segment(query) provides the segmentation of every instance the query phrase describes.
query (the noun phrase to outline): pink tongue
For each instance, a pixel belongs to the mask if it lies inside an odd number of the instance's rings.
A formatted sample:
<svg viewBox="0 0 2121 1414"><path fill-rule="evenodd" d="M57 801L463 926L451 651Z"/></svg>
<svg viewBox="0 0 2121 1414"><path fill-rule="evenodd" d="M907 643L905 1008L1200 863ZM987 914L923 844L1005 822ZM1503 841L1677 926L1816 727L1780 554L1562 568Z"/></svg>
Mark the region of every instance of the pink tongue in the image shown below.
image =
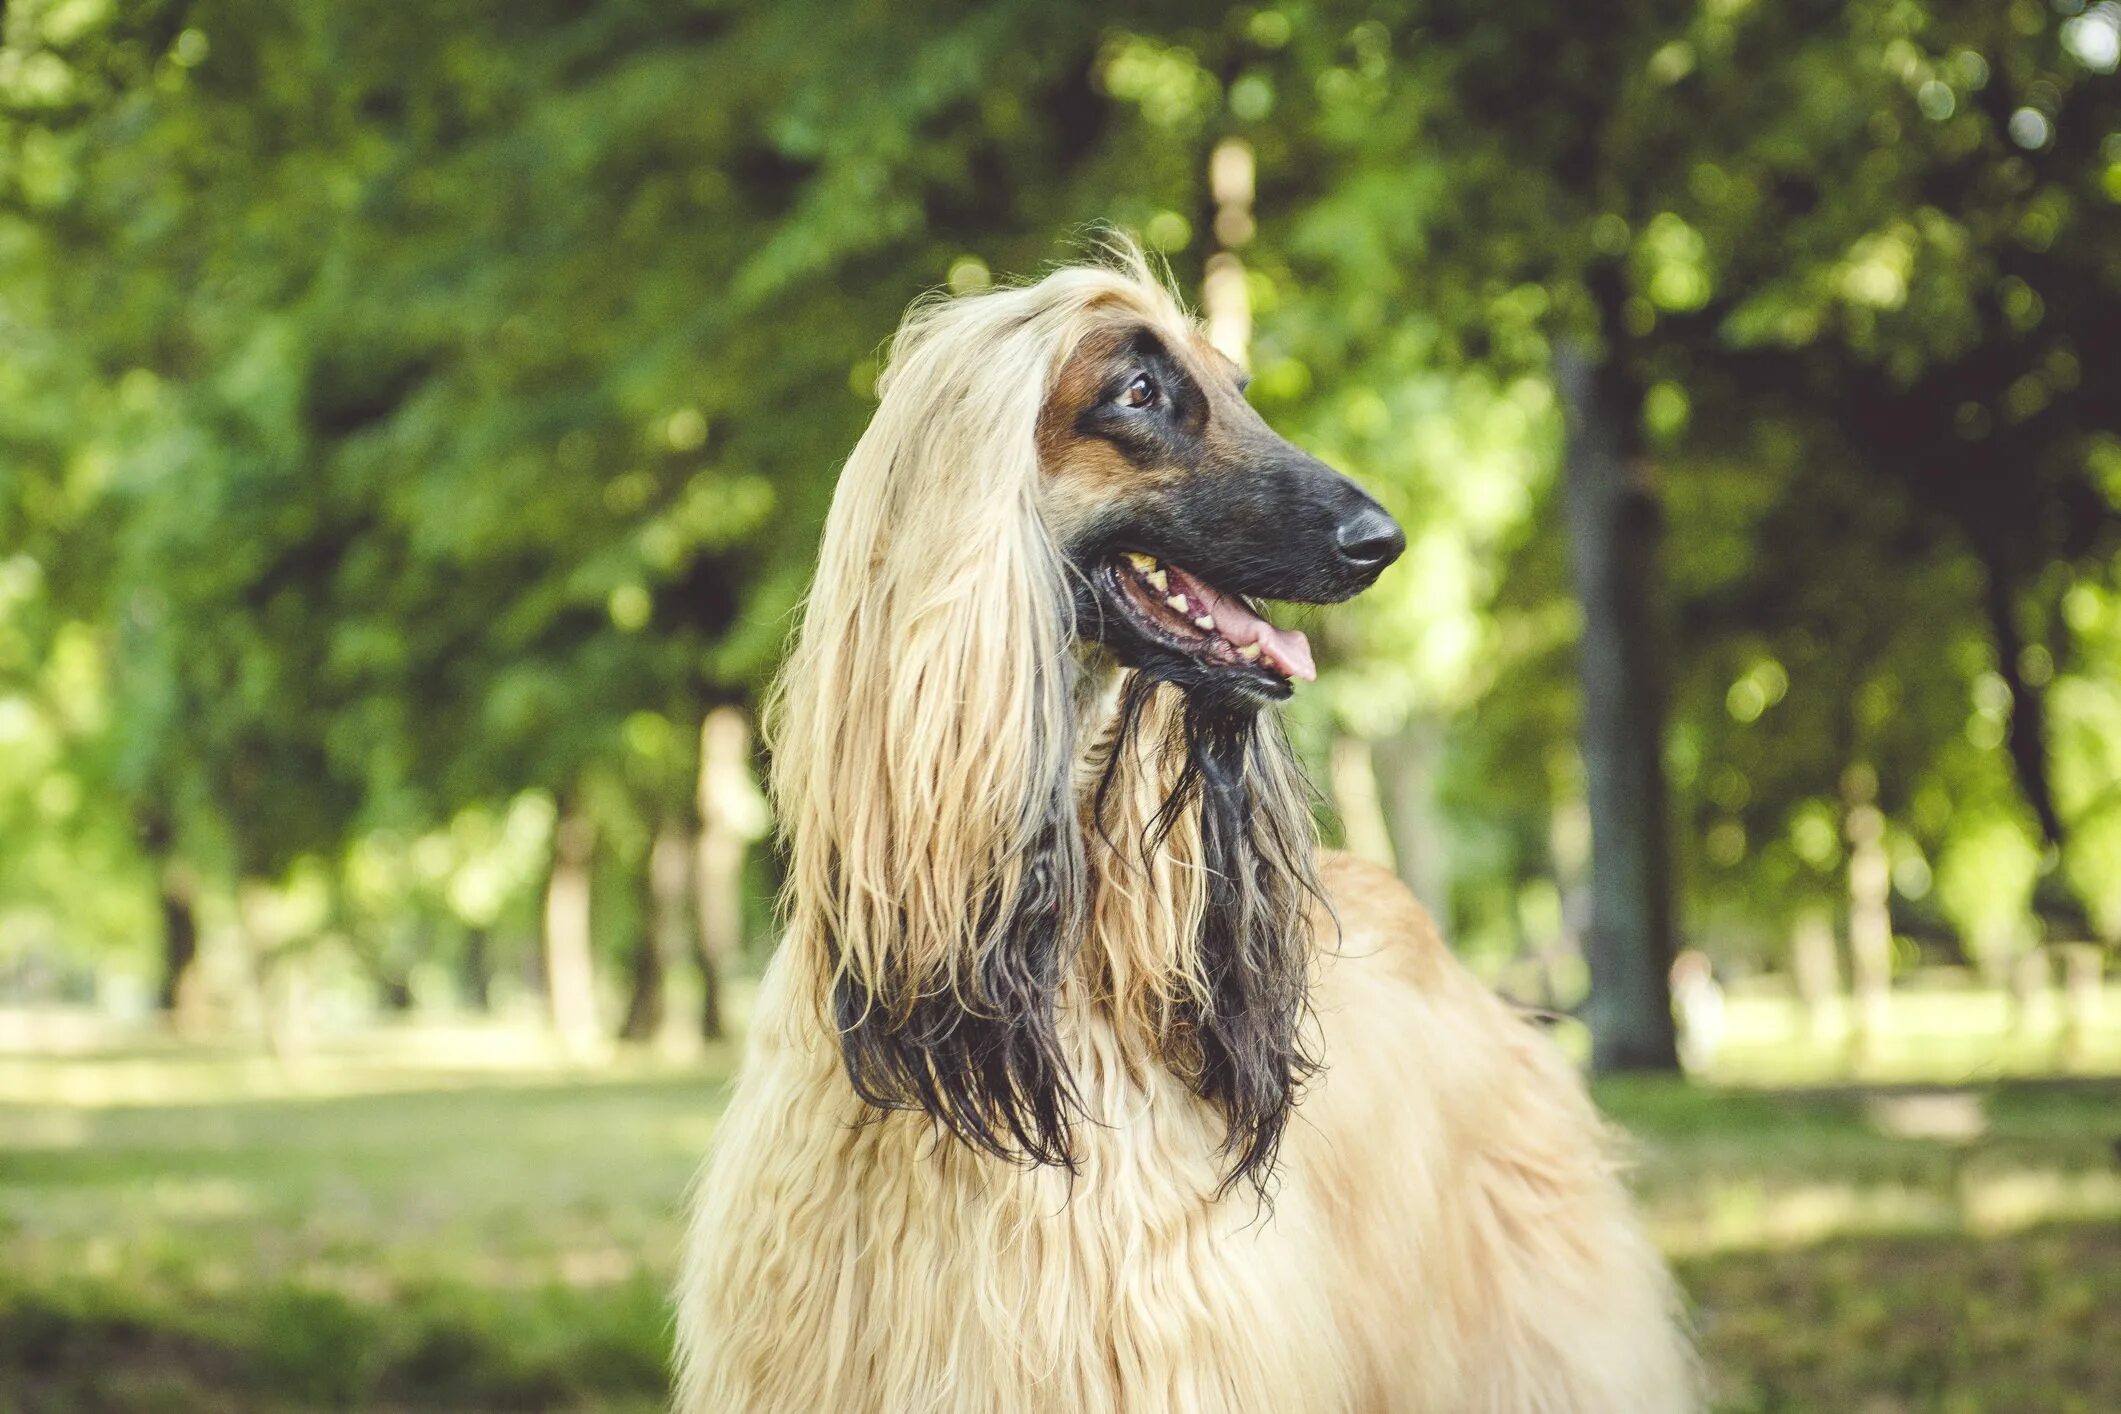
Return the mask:
<svg viewBox="0 0 2121 1414"><path fill-rule="evenodd" d="M1276 628L1238 602L1188 575L1182 577L1184 591L1215 619L1217 633L1236 647L1257 643L1262 656L1286 676L1308 682L1315 681L1316 669L1308 642L1303 632Z"/></svg>

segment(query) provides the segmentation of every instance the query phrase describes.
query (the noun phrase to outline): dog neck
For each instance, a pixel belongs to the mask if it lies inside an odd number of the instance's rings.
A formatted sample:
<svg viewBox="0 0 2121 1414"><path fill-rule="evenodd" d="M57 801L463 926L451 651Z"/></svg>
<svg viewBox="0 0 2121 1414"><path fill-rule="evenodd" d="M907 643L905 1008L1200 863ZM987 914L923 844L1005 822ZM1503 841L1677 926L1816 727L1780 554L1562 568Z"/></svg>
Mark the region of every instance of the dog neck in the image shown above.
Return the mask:
<svg viewBox="0 0 2121 1414"><path fill-rule="evenodd" d="M1074 956L1074 993L1104 1013L1130 1052L1160 1060L1225 1114L1233 1173L1263 1180L1288 1111L1312 1065L1302 1034L1307 1017L1317 847L1306 784L1280 737L1277 719L1204 708L1180 689L1086 654L1076 781L1088 889L1087 936Z"/></svg>

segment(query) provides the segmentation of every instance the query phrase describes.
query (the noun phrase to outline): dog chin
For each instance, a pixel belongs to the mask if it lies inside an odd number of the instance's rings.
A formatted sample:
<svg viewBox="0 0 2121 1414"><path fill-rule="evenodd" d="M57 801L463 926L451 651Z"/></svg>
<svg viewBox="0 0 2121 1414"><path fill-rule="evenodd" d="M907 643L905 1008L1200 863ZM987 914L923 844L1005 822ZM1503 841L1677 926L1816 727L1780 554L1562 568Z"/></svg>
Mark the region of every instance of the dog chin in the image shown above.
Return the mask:
<svg viewBox="0 0 2121 1414"><path fill-rule="evenodd" d="M1184 692L1197 710L1232 714L1251 713L1290 700L1294 690L1292 681L1270 670L1254 667L1235 668L1207 665L1160 647L1147 648L1136 670L1150 678L1170 683Z"/></svg>

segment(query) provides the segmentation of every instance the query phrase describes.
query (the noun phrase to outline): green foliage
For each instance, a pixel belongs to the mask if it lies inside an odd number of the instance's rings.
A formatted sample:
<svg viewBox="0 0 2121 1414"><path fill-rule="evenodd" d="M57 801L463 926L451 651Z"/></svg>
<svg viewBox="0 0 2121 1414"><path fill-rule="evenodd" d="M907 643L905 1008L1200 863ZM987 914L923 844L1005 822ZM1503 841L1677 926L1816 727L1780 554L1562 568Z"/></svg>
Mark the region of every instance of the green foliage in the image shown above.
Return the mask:
<svg viewBox="0 0 2121 1414"><path fill-rule="evenodd" d="M2075 593L2081 622L2112 583L2121 503L2102 467L2119 394L2108 307L2121 289L2121 217L2112 188L2121 94L2097 40L2040 7L1852 5L1828 18L1760 5L1638 6L1595 13L1543 7L1372 6L1362 22L1273 27L1254 62L1280 100L1250 135L1284 179L1262 210L1266 262L1303 294L1269 316L1261 347L1320 327L1342 342L1294 419L1393 490L1442 565L1472 532L1474 570L1401 573L1423 604L1371 601L1391 627L1376 642L1397 690L1376 691L1363 654L1344 709L1362 731L1389 730L1393 710L1464 710L1452 749L1479 790L1454 799L1520 843L1472 864L1545 873L1545 821L1578 789L1569 769L1537 771L1572 720L1566 623L1548 471L1558 442L1534 404L1510 446L1530 467L1506 471L1436 431L1485 422L1480 376L1542 367L1554 338L1591 343L1640 404L1635 454L1655 463L1666 515L1673 719L1669 754L1697 920L1730 938L1837 888L1838 847L1805 841L1821 811L1837 823L1849 767L1874 768L1896 828L1904 906L1924 910L1930 860L1959 836L2025 813L2069 861L2097 848L2113 764L2092 751L2102 692L2055 682L2062 666L2102 651L2061 609ZM1425 381L1451 390L1395 411L1379 449L1339 434L1364 409L1369 377L1411 401ZM1474 645L1443 691L1406 680L1425 653ZM1479 634L1453 633L1448 617L1469 589ZM2029 894L2018 888L1982 905L2025 915ZM2084 892L2101 867L2074 863L2061 874ZM1420 471L1421 443L1451 448Z"/></svg>
<svg viewBox="0 0 2121 1414"><path fill-rule="evenodd" d="M2016 951L2028 941L2018 931L2030 914L2040 863L2039 849L2014 819L1991 820L1977 827L1960 826L1937 863L1936 878L1939 903L1966 934L1971 952L1984 961Z"/></svg>
<svg viewBox="0 0 2121 1414"><path fill-rule="evenodd" d="M15 7L8 34L9 315L40 338L7 372L45 397L9 444L23 522L6 528L48 636L76 632L111 664L97 705L108 731L79 733L104 772L87 789L122 825L135 803L180 814L186 850L238 877L270 878L380 828L421 831L531 789L592 792L615 830L686 797L693 727L706 704L753 695L776 657L837 461L861 425L878 342L909 297L956 267L968 232L1027 231L997 252L1023 268L1055 252L1048 236L1110 206L1067 190L1071 167L1098 190L1102 132L1063 133L1031 120L1045 94L1082 107L1098 35L1027 7L991 9L972 24L860 17L818 47L807 10L460 6L393 18L230 1L132 9ZM641 723L669 724L646 749Z"/></svg>
<svg viewBox="0 0 2121 1414"><path fill-rule="evenodd" d="M1409 526L1412 551L1372 597L1317 622L1328 678L1297 710L1306 740L1450 722L1439 778L1462 934L1512 939L1576 871L1575 614L1557 525L1562 421L1546 373L1559 341L1590 349L1629 394L1632 452L1653 468L1664 513L1672 773L1691 924L1729 957L1773 958L1795 910L1842 894L1840 820L1850 768L1876 775L1905 916L1954 934L2121 933L2121 618L2112 613L2121 511L2121 353L2108 312L2121 288L2121 110L2105 12L1941 0L1868 0L1820 14L1732 2L1582 7L1292 0L1240 9L1155 4L1120 17L1037 3L905 6L457 4L359 16L321 0L17 0L0 39L0 737L0 948L135 948L165 855L202 867L222 888L320 861L361 931L408 911L453 930L527 918L535 867L476 865L458 833L558 799L589 801L619 867L642 857L649 823L686 807L700 713L759 694L796 606L834 469L867 414L881 341L915 293L1037 271L1103 219L1138 230L1190 285L1217 239L1203 169L1217 139L1242 138L1258 158L1256 230L1239 232L1257 324L1254 397L1279 425L1372 484ZM1958 884L1999 831L2030 842L2033 876ZM455 861L377 886L422 848ZM134 835L165 821L172 841L141 856ZM467 909L468 878L503 888Z"/></svg>

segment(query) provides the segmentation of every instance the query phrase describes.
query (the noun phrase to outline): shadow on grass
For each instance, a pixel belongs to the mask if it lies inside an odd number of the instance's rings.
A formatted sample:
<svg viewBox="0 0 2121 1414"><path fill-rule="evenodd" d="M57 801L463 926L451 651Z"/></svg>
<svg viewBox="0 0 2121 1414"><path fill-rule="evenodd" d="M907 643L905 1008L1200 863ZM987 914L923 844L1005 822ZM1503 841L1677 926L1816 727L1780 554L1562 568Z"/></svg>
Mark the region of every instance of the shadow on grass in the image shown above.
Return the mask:
<svg viewBox="0 0 2121 1414"><path fill-rule="evenodd" d="M1716 1408L1724 1414L1780 1414L1784 1411L1914 1411L2085 1414L2121 1409L2121 1232L2108 1223L2045 1228L1977 1241L1958 1235L1842 1238L1795 1250L1724 1253L1677 1264L1695 1305L1702 1344L1717 1387Z"/></svg>
<svg viewBox="0 0 2121 1414"><path fill-rule="evenodd" d="M702 1071L648 1078L588 1078L369 1094L241 1099L233 1103L0 1108L0 1414L88 1411L477 1410L658 1410L667 1394L668 1292L683 1194L720 1104L721 1075Z"/></svg>
<svg viewBox="0 0 2121 1414"><path fill-rule="evenodd" d="M255 1411L353 1409L553 1411L661 1407L667 1388L664 1292L646 1281L594 1293L546 1292L506 1301L471 1288L434 1288L385 1309L359 1304L336 1293L290 1285L250 1290L240 1304L206 1304L183 1311L126 1310L124 1293L89 1286L0 1297L0 1392L0 1408L39 1414L105 1411Z"/></svg>

